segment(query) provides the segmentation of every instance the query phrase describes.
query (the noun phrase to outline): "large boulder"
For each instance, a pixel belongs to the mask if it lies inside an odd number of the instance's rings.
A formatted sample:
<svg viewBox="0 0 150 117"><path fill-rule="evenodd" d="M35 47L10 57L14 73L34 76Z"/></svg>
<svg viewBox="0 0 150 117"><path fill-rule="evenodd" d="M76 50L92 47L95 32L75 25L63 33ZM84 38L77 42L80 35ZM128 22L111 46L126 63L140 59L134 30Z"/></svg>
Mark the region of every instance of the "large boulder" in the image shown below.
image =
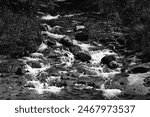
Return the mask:
<svg viewBox="0 0 150 117"><path fill-rule="evenodd" d="M75 58L82 61L83 62L89 62L90 61L92 57L88 54L86 53L80 52L76 54L75 53Z"/></svg>
<svg viewBox="0 0 150 117"><path fill-rule="evenodd" d="M88 41L89 37L88 33L84 32L78 32L77 34L76 32L75 38L76 40L81 41Z"/></svg>
<svg viewBox="0 0 150 117"><path fill-rule="evenodd" d="M110 62L115 61L116 61L116 57L113 55L108 55L104 56L101 60L101 64L107 64L105 65L109 66Z"/></svg>

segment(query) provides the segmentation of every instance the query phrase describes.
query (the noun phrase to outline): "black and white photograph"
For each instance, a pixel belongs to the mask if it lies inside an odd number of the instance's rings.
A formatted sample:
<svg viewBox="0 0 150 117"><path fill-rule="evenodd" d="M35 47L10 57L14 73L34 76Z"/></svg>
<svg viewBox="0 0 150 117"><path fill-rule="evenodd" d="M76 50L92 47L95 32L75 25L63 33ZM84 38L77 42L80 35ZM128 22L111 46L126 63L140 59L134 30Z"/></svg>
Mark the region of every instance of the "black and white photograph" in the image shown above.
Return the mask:
<svg viewBox="0 0 150 117"><path fill-rule="evenodd" d="M150 0L0 0L0 100L149 100L150 98Z"/></svg>

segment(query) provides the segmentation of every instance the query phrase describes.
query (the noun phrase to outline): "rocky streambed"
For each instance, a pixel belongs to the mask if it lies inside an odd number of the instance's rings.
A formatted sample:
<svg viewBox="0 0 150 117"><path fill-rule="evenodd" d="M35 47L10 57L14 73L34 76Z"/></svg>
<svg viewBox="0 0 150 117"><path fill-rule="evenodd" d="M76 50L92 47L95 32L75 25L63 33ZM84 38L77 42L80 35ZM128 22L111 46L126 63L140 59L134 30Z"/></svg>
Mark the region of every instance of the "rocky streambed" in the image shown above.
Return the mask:
<svg viewBox="0 0 150 117"><path fill-rule="evenodd" d="M38 16L41 21L41 34L43 38L43 41L39 47L36 52L18 59L9 59L4 56L0 56L0 99L40 99L44 100L67 99L99 99L97 100L106 99L149 99L150 85L150 62L142 63L142 59L137 57L133 51L128 49L128 43L126 39L125 40L127 34L122 33L123 28L122 30L121 26L116 26L113 22L109 21L105 21L97 17L98 13L94 13L89 15L81 13L75 14L70 14L62 16L58 15L54 16L43 14L43 16Z"/></svg>

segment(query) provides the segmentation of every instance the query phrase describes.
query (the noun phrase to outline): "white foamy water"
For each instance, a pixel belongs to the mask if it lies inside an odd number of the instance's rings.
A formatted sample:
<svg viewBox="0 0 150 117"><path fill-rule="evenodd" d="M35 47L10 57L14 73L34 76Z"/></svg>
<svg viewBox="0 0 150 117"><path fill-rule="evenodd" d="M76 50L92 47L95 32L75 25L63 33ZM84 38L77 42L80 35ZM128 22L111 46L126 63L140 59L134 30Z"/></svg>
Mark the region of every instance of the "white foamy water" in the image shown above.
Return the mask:
<svg viewBox="0 0 150 117"><path fill-rule="evenodd" d="M83 75L90 77L91 76L93 75L102 77L104 80L108 78L113 78L115 74L120 73L120 71L118 70L111 70L107 68L102 67L100 64L102 58L106 55L117 55L117 54L108 49L100 50L91 50L97 47L101 47L103 45L95 43L94 45L85 43L75 40L73 40L73 44L80 47L82 52L86 52L91 55L92 59L89 64L85 63L85 67L87 71L91 72L91 75L88 72L84 74ZM61 82L61 76L46 76L45 79L44 83L37 80L37 77L40 73L44 73L47 69L51 68L50 63L47 62L47 58L43 55L37 54L39 53L35 53L31 55L32 59L39 59L43 61L45 61L41 68L32 68L30 65L26 64L26 69L25 69L32 77L33 75L33 79L36 79L36 80L30 81L27 82L27 85L32 86L28 88L35 91L39 94L43 94L44 92L59 93L64 88L62 87L50 86L51 83L56 82ZM55 52L60 54L61 55L59 58L61 63L59 65L63 68L71 68L74 63L75 59L73 54L70 51L64 50L62 44L59 43L60 39L64 38L66 35L55 34L54 35L53 30L58 30L63 27L57 26L52 27L46 24L43 24L44 27L45 25L46 31L41 32L42 35L46 35L50 37L51 39L55 39L57 48L55 48ZM120 94L121 92L121 90L117 89L108 89L103 88L99 89L96 89L102 91L104 96L108 98L108 99L116 96ZM59 18L60 16L61 15L54 16L48 15L46 15L40 18L43 20L54 20ZM75 84L75 87L73 88L84 89L90 89L94 87L85 85L82 84ZM39 52L41 52L46 49L47 49L47 45L43 43L42 42L38 49ZM76 15L82 15L80 14L70 14L68 15L63 16L66 17L72 17ZM61 70L63 71L58 71L59 74L65 74L69 71ZM76 26L77 30L79 29L83 29L86 27L84 26ZM72 23L76 24L78 23L80 23L76 21ZM77 68L76 70L72 72L75 73L77 73ZM81 75L78 77L82 76L82 73Z"/></svg>
<svg viewBox="0 0 150 117"><path fill-rule="evenodd" d="M46 16L43 16L39 19L46 20L55 20L60 18L62 16L58 15L54 16L48 15L44 15Z"/></svg>
<svg viewBox="0 0 150 117"><path fill-rule="evenodd" d="M48 48L48 46L44 43L42 42L40 46L39 46L37 51L41 52Z"/></svg>
<svg viewBox="0 0 150 117"><path fill-rule="evenodd" d="M32 90L33 90L37 92L39 94L43 94L44 92L48 92L57 94L60 93L63 88L63 87L50 86L49 87L47 83L42 83L38 81L28 81L26 85L27 86L32 86L27 89Z"/></svg>
<svg viewBox="0 0 150 117"><path fill-rule="evenodd" d="M41 34L44 35L44 34L52 38L53 39L61 39L66 35L61 35L52 33L47 31L42 31Z"/></svg>
<svg viewBox="0 0 150 117"><path fill-rule="evenodd" d="M63 50L61 51L62 55L60 59L61 59L61 64L65 66L63 67L71 67L72 66L75 59L74 60L74 56L71 52Z"/></svg>
<svg viewBox="0 0 150 117"><path fill-rule="evenodd" d="M94 48L94 46L90 44L86 44L76 40L73 40L73 44L78 46L84 51L89 51L91 49L89 48Z"/></svg>
<svg viewBox="0 0 150 117"><path fill-rule="evenodd" d="M101 91L102 91L103 96L107 98L108 99L109 99L119 96L117 95L121 95L122 91L119 89L105 89L105 84L102 84L100 89L95 89Z"/></svg>
<svg viewBox="0 0 150 117"><path fill-rule="evenodd" d="M45 65L41 68L33 68L27 64L25 66L25 70L28 71L26 74L30 74L31 76L35 77L40 73L45 71L46 70L50 68L50 64L46 65Z"/></svg>
<svg viewBox="0 0 150 117"><path fill-rule="evenodd" d="M100 63L102 58L107 55L117 55L117 54L107 49L103 49L105 50L93 51L88 52L91 54L92 58L91 62L93 65L96 64Z"/></svg>

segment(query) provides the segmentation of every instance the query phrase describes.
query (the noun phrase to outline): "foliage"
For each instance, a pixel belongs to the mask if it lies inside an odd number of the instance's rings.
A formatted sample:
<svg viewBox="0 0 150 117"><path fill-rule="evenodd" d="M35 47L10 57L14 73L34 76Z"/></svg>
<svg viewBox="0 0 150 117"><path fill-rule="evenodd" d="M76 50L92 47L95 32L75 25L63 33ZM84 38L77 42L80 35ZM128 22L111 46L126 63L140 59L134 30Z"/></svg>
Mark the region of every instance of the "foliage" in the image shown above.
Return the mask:
<svg viewBox="0 0 150 117"><path fill-rule="evenodd" d="M19 14L15 14L11 11L7 10L9 11L4 12L1 18L0 17L1 24L0 28L1 30L0 39L1 49L0 47L0 52L7 54L9 54L15 51L22 51L26 50L30 51L30 52L35 50L38 45L39 45L41 40L40 35L38 21L35 17L28 17L25 15L20 16Z"/></svg>
<svg viewBox="0 0 150 117"><path fill-rule="evenodd" d="M133 35L128 39L132 39L131 38L135 41L136 45L134 49L139 50L145 50L149 45L150 47L150 36L149 38L150 33L149 28L150 30L150 1L148 0L87 0L86 3L87 3L86 5L84 4L87 8L89 7L93 7L100 11L102 13L103 13L108 16L108 20L109 19L113 17L114 22L119 21L115 19L119 19L120 23L123 23L121 24L125 27L127 27L131 29L126 32L131 34L129 35Z"/></svg>
<svg viewBox="0 0 150 117"><path fill-rule="evenodd" d="M20 52L24 52L26 50L30 52L31 52L35 51L37 47L41 42L40 27L39 23L40 23L36 15L37 15L37 11L44 5L49 9L49 6L51 9L49 10L53 10L54 5L52 1L52 0L9 0L0 0L0 54L11 54L18 51Z"/></svg>

